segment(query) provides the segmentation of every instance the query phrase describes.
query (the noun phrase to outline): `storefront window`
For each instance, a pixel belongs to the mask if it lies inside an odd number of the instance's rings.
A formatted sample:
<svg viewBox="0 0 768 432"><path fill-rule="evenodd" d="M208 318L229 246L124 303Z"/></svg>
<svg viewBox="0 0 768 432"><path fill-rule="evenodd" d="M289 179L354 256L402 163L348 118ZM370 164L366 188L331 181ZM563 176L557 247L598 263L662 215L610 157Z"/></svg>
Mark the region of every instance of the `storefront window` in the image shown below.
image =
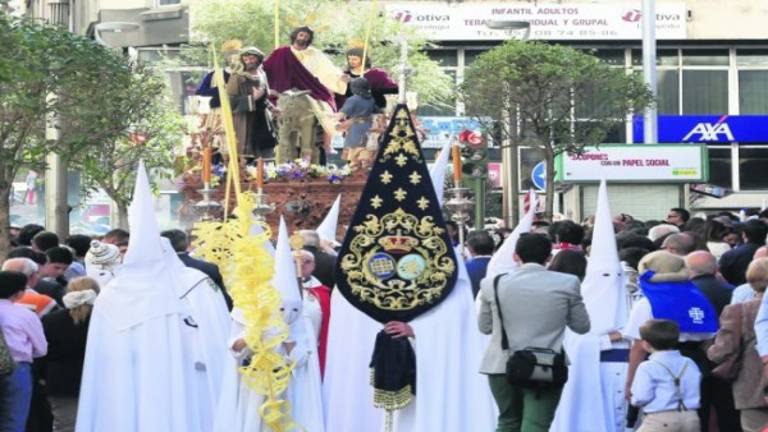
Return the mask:
<svg viewBox="0 0 768 432"><path fill-rule="evenodd" d="M465 66L468 66L472 64L478 56L488 51L487 49L466 49L464 52L464 62Z"/></svg>
<svg viewBox="0 0 768 432"><path fill-rule="evenodd" d="M764 114L768 113L768 70L742 70L738 72L739 80L739 104L740 114Z"/></svg>
<svg viewBox="0 0 768 432"><path fill-rule="evenodd" d="M678 50L674 49L662 49L657 51L656 62L657 66L678 66ZM642 51L638 49L632 49L632 66L642 66Z"/></svg>
<svg viewBox="0 0 768 432"><path fill-rule="evenodd" d="M456 116L456 91L451 91L451 99L444 105L430 105L420 106L418 109L418 115L423 116ZM455 87L456 77L456 72L453 70L446 70L445 73L450 76Z"/></svg>
<svg viewBox="0 0 768 432"><path fill-rule="evenodd" d="M741 190L763 190L768 189L768 178L765 174L768 170L768 147L739 147L739 173Z"/></svg>
<svg viewBox="0 0 768 432"><path fill-rule="evenodd" d="M723 70L683 70L683 114L715 115L728 113L728 72Z"/></svg>
<svg viewBox="0 0 768 432"><path fill-rule="evenodd" d="M715 185L730 188L732 187L732 160L730 147L708 147L709 161L709 170L710 174L709 183Z"/></svg>

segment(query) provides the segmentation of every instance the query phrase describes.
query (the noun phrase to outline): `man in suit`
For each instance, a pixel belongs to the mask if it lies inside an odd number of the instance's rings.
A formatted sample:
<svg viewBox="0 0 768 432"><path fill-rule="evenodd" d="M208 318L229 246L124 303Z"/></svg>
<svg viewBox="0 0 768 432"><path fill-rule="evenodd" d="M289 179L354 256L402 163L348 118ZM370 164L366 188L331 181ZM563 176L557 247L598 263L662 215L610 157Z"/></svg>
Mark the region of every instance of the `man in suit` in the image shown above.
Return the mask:
<svg viewBox="0 0 768 432"><path fill-rule="evenodd" d="M469 235L466 241L466 247L471 257L466 263L466 268L471 281L473 294L476 298L480 288L480 282L486 275L487 267L494 250L494 243L492 237L485 231L472 231Z"/></svg>
<svg viewBox="0 0 768 432"><path fill-rule="evenodd" d="M722 282L715 276L718 269L716 257L707 251L695 251L684 257L690 280L696 285L715 309L717 316L721 315L723 310L730 302L734 287L728 283ZM702 430L707 430L706 428L709 423L709 412L712 407L716 410L719 430L741 431L739 413L735 408L731 383L723 380L711 374L704 374L701 386L701 408ZM707 366L711 368L715 365L708 362Z"/></svg>
<svg viewBox="0 0 768 432"><path fill-rule="evenodd" d="M743 225L742 232L742 237L745 243L726 252L720 259L720 266L722 275L732 285L737 286L746 282L745 274L748 266L758 248L766 244L766 236L768 233L768 226L759 220L749 220Z"/></svg>
<svg viewBox="0 0 768 432"><path fill-rule="evenodd" d="M221 290L228 308L231 312L233 305L233 301L225 288L222 276L217 265L203 260L192 257L189 253L189 243L188 236L183 231L176 229L162 231L161 235L169 240L173 248L176 252L179 258L185 266L199 270L207 275Z"/></svg>
<svg viewBox="0 0 768 432"><path fill-rule="evenodd" d="M563 386L554 386L537 389L512 385L506 381L505 373L506 363L510 353L530 347L551 349L561 353L566 326L580 335L590 330L590 321L580 293L580 282L576 276L546 270L544 266L551 254L551 243L547 237L541 234L522 234L516 245L514 258L521 266L513 273L499 275L497 283L499 304L495 301L494 279L487 278L482 282L479 296L481 304L478 319L479 331L492 335L479 372L489 375L490 387L499 409L497 432L520 431L522 424L527 431L547 431L552 421ZM499 305L503 316L503 325L509 341L509 350L505 352L501 347L502 324L499 318Z"/></svg>
<svg viewBox="0 0 768 432"><path fill-rule="evenodd" d="M301 230L299 232L304 242L303 249L308 251L314 255L316 266L312 276L316 277L322 284L332 289L335 285L335 274L336 256L335 256L320 249L320 238L316 231L310 230Z"/></svg>

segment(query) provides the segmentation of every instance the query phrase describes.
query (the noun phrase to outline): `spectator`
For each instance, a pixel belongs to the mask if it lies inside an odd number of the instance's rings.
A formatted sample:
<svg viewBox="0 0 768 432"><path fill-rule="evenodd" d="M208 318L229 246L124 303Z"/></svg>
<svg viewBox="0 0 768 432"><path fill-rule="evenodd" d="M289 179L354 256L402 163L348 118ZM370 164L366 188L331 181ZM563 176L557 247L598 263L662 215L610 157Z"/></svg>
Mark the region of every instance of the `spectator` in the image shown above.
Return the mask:
<svg viewBox="0 0 768 432"><path fill-rule="evenodd" d="M648 238L652 241L656 242L660 238L666 235L680 232L679 228L673 225L665 224L660 224L654 226L650 228L648 234Z"/></svg>
<svg viewBox="0 0 768 432"><path fill-rule="evenodd" d="M185 266L199 270L207 275L221 290L228 308L231 312L233 305L232 300L225 288L222 276L217 265L203 260L192 257L189 252L189 243L188 236L183 231L177 229L162 231L161 236L168 238L174 250Z"/></svg>
<svg viewBox="0 0 768 432"><path fill-rule="evenodd" d="M757 293L748 282L735 288L733 291L730 304L743 303L749 301L756 297ZM753 262L758 259L768 257L768 246L762 246L756 250L753 256Z"/></svg>
<svg viewBox="0 0 768 432"><path fill-rule="evenodd" d="M31 246L32 238L39 232L44 231L44 227L40 225L34 224L27 224L21 228L17 238L17 242L19 246Z"/></svg>
<svg viewBox="0 0 768 432"><path fill-rule="evenodd" d="M57 432L70 432L74 430L80 384L85 353L89 322L93 304L99 291L99 286L95 280L87 277L74 278L68 285L67 293L64 297L65 309L58 310L44 317L42 321L45 334L48 344L48 353L46 359L46 377L48 397L54 416L54 427Z"/></svg>
<svg viewBox="0 0 768 432"><path fill-rule="evenodd" d="M707 353L710 360L721 365L713 371L715 375L734 380L732 387L735 408L740 411L741 427L748 432L759 432L768 422L768 405L763 395L768 382L768 378L763 374L760 359L755 347L756 338L754 326L756 318L768 281L768 258L759 258L750 263L746 276L748 282L757 294L755 298L744 303L727 306L720 317L720 327L713 345L708 348Z"/></svg>
<svg viewBox="0 0 768 432"><path fill-rule="evenodd" d="M60 246L60 241L58 235L52 232L48 231L39 231L32 239L32 244L31 246L33 250L44 253L50 249L56 247Z"/></svg>
<svg viewBox="0 0 768 432"><path fill-rule="evenodd" d="M656 250L654 243L647 237L637 234L629 232L631 233L621 233L616 236L617 247L619 250L629 248L639 248L647 250L652 251Z"/></svg>
<svg viewBox="0 0 768 432"><path fill-rule="evenodd" d="M471 258L466 263L466 268L472 284L473 295L476 297L480 288L480 282L486 275L487 266L494 251L494 243L492 237L485 231L480 230L471 232L468 237L466 243L466 247Z"/></svg>
<svg viewBox="0 0 768 432"><path fill-rule="evenodd" d="M583 281L586 273L587 261L583 252L565 249L561 251L553 257L548 267L549 270L556 272L570 274L578 277L580 281Z"/></svg>
<svg viewBox="0 0 768 432"><path fill-rule="evenodd" d="M699 289L714 307L718 318L730 301L733 287L715 277L717 270L717 260L711 253L703 251L697 251L686 256L685 260L690 279ZM709 418L709 409L714 408L717 413L717 420L720 430L739 431L739 416L734 407L734 402L730 383L710 374L705 374L701 386L702 404L701 408L704 418ZM713 365L709 364L702 370L709 371Z"/></svg>
<svg viewBox="0 0 768 432"><path fill-rule="evenodd" d="M553 239L553 254L557 254L561 250L569 250L582 251L582 243L585 237L585 231L583 227L570 220L565 220L563 221L557 222L550 226L550 238Z"/></svg>
<svg viewBox="0 0 768 432"><path fill-rule="evenodd" d="M299 232L303 240L303 248L313 254L315 258L315 269L312 275L318 279L325 286L332 288L335 286L335 276L336 256L320 250L320 239L317 233L312 230L301 230Z"/></svg>
<svg viewBox="0 0 768 432"><path fill-rule="evenodd" d="M768 228L765 224L758 220L751 220L746 222L743 226L742 232L743 244L723 254L720 260L720 265L722 276L730 283L735 286L745 283L745 276L747 268L753 257L757 249L765 245Z"/></svg>
<svg viewBox="0 0 768 432"><path fill-rule="evenodd" d="M683 355L692 359L700 369L708 369L708 361L704 353L705 344L714 337L717 327L717 318L714 308L700 290L691 282L683 258L665 251L656 251L645 256L639 263L639 282L644 294L632 307L629 318L623 332L626 337L636 341L641 340L640 327L649 319L672 319L677 322L680 329L678 348ZM635 372L638 366L648 353L643 343L634 342L630 350L629 365L626 390L629 394ZM707 431L709 418L705 415L709 411L699 410L699 418L703 431ZM705 399L701 403L702 407L709 406L709 401Z"/></svg>
<svg viewBox="0 0 768 432"><path fill-rule="evenodd" d="M712 254L719 260L723 254L731 249L731 244L724 242L724 237L729 233L733 231L732 228L729 228L719 221L713 219L706 222L705 231L705 238L707 247Z"/></svg>
<svg viewBox="0 0 768 432"><path fill-rule="evenodd" d="M38 317L42 317L58 307L54 299L47 295L41 294L32 288L37 283L39 267L35 262L28 258L10 258L3 263L2 268L3 271L19 272L25 275L25 279L28 284L23 294L16 300L18 304L26 307L36 313Z"/></svg>
<svg viewBox="0 0 768 432"><path fill-rule="evenodd" d="M700 407L699 382L701 378L701 373L696 365L691 359L684 357L675 349L680 333L676 322L669 320L650 320L640 327L641 342L647 352L651 353L649 359L640 363L631 388L631 403L635 406L642 407L646 414L638 432L675 431L680 432L698 432L700 428L699 419L694 410Z"/></svg>
<svg viewBox="0 0 768 432"><path fill-rule="evenodd" d="M480 331L492 335L479 372L489 375L490 388L499 409L498 431L520 430L521 423L528 430L548 430L560 397L562 386L550 386L537 389L509 384L505 377L506 364L509 354L530 347L548 348L562 353L562 344L566 326L580 334L588 332L590 327L589 318L580 294L580 284L578 278L572 275L548 271L544 266L551 253L551 242L543 234L522 234L517 242L514 257L521 265L517 271L483 280L479 296L480 308L478 323ZM507 333L509 344L508 353L501 349L502 328L513 330ZM501 309L503 313L503 324L499 319Z"/></svg>
<svg viewBox="0 0 768 432"><path fill-rule="evenodd" d="M117 246L96 240L92 240L91 245L85 257L85 264L86 274L97 281L100 287L106 287L109 281L115 277L115 269L122 263L122 256Z"/></svg>
<svg viewBox="0 0 768 432"><path fill-rule="evenodd" d="M32 373L32 362L34 358L42 357L46 354L47 346L41 323L37 316L25 307L16 303L24 295L27 279L23 273L12 271L0 271L0 326L12 357L16 364L15 368L12 374L0 377L0 431L24 431L31 403L33 382Z"/></svg>
<svg viewBox="0 0 768 432"><path fill-rule="evenodd" d="M686 209L680 208L673 208L669 210L669 211L665 220L666 223L673 225L681 229L686 223L690 218L690 213Z"/></svg>
<svg viewBox="0 0 768 432"><path fill-rule="evenodd" d="M76 277L81 277L86 275L84 261L86 255L90 247L90 242L93 240L88 235L76 234L70 236L66 241L66 245L72 249L74 257L74 260L64 274L64 278L68 281Z"/></svg>
<svg viewBox="0 0 768 432"><path fill-rule="evenodd" d="M8 253L8 258L27 258L33 261L37 266L37 274L35 275L34 282L30 282L30 288L35 292L50 297L61 307L63 307L62 297L64 293L64 289L60 284L53 280L45 278L40 274L43 268L47 263L48 259L45 254L35 251L30 247L16 247ZM32 279L32 275L26 273L29 279Z"/></svg>
<svg viewBox="0 0 768 432"><path fill-rule="evenodd" d="M662 244L662 249L673 254L681 256L685 256L696 250L695 239L687 233L671 234L666 238Z"/></svg>
<svg viewBox="0 0 768 432"><path fill-rule="evenodd" d="M121 255L124 255L128 247L129 239L129 232L119 228L116 228L106 233L102 239L102 242L110 244L117 246L119 250Z"/></svg>
<svg viewBox="0 0 768 432"><path fill-rule="evenodd" d="M46 287L39 287L37 290L42 293L50 296L56 300L59 305L63 305L62 298L64 294L64 288L67 283L63 276L65 272L73 262L73 256L71 251L66 247L59 246L49 249L46 253L47 261L40 269L39 276L49 283Z"/></svg>
<svg viewBox="0 0 768 432"><path fill-rule="evenodd" d="M649 250L637 247L627 247L629 248L624 248L619 251L619 257L626 279L627 294L630 296L629 305L630 309L642 296L642 292L639 288L638 279L638 266L643 257L649 253Z"/></svg>

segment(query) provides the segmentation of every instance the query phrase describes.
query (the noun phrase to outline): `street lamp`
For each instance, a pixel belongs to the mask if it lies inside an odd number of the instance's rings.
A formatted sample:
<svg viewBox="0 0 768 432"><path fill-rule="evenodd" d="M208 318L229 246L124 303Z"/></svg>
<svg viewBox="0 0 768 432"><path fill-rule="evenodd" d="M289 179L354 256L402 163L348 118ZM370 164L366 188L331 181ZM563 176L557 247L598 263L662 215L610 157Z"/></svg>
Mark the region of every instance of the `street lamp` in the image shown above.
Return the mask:
<svg viewBox="0 0 768 432"><path fill-rule="evenodd" d="M517 117L516 113L503 112L502 117L510 122L507 126L509 131L507 144L501 146L502 165L503 219L508 227L512 227L516 226L519 218L519 163L517 149ZM509 32L518 31L523 31L520 38L523 42L529 38L531 26L529 21L503 20L491 20L485 26L492 30L505 30ZM510 119L515 118L514 122Z"/></svg>

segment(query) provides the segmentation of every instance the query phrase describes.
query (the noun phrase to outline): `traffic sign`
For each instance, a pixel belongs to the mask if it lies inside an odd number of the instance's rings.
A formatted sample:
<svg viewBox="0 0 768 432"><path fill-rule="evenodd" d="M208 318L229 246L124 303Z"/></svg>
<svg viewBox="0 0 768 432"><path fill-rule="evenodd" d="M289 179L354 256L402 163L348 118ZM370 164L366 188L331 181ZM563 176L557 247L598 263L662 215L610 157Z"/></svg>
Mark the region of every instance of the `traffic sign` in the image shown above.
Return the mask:
<svg viewBox="0 0 768 432"><path fill-rule="evenodd" d="M543 161L535 165L531 173L531 179L535 187L540 190L546 190L546 173L545 162Z"/></svg>

